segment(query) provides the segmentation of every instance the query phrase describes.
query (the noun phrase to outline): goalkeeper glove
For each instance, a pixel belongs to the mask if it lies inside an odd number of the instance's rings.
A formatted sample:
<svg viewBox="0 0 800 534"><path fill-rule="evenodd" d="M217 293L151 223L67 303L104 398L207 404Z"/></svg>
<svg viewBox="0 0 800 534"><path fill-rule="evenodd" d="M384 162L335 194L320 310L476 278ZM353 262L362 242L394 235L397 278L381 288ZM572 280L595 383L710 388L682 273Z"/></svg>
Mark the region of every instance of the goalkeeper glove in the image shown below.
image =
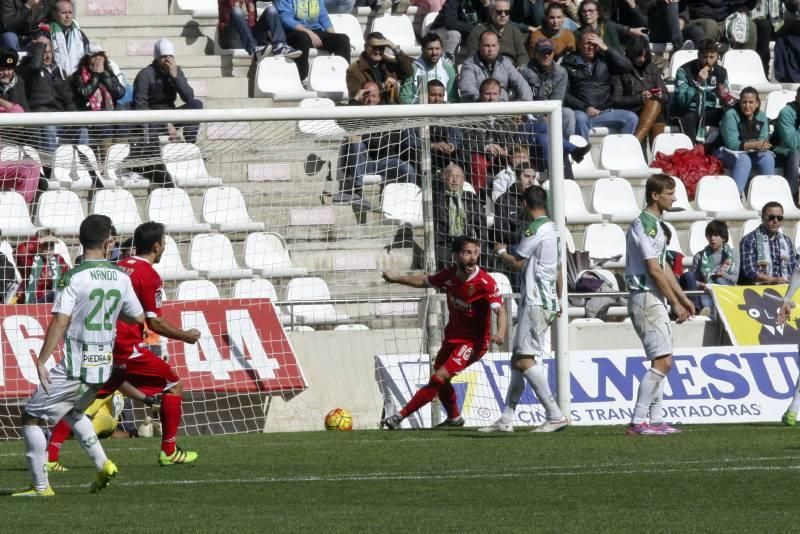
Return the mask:
<svg viewBox="0 0 800 534"><path fill-rule="evenodd" d="M161 395L149 395L144 398L142 402L148 406L152 406L155 404L160 404L161 399Z"/></svg>

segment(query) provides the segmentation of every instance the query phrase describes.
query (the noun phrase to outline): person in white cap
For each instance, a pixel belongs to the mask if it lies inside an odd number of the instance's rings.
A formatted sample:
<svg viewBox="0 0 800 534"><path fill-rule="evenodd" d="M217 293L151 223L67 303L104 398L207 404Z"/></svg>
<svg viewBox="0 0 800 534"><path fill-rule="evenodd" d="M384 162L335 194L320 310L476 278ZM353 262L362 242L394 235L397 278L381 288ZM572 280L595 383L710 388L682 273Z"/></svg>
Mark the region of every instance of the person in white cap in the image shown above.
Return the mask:
<svg viewBox="0 0 800 534"><path fill-rule="evenodd" d="M203 109L203 103L194 97L194 92L176 61L174 44L166 38L161 38L154 45L154 61L138 73L134 81L134 110L193 109ZM192 143L196 141L199 125L195 123L177 124L168 129L172 141L176 138L176 128L183 127L183 137L186 142ZM147 137L160 134L163 129L149 124ZM176 100L179 95L184 105L176 106ZM149 138L144 142L151 142Z"/></svg>

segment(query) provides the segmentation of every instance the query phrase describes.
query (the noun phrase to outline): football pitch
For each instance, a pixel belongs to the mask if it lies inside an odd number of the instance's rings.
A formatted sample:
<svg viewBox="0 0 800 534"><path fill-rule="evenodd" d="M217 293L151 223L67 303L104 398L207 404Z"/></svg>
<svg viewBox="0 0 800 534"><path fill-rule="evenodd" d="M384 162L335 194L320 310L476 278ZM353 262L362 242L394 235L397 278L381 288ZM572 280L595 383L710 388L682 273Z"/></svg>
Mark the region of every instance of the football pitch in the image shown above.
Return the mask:
<svg viewBox="0 0 800 534"><path fill-rule="evenodd" d="M680 435L635 437L623 436L621 427L572 427L558 434L538 435L519 429L514 434L482 434L473 430L379 432L375 431L259 434L182 438L180 443L201 453L197 464L160 468L156 463L158 439L105 440L109 456L119 465L120 473L99 496L86 493L94 471L75 441L65 443L62 459L71 471L50 474L56 497L48 499L22 499L5 496L29 484L21 442L0 442L2 532L245 532L416 531L439 532L781 532L797 530L797 497L800 484L800 429L773 425L686 426Z"/></svg>

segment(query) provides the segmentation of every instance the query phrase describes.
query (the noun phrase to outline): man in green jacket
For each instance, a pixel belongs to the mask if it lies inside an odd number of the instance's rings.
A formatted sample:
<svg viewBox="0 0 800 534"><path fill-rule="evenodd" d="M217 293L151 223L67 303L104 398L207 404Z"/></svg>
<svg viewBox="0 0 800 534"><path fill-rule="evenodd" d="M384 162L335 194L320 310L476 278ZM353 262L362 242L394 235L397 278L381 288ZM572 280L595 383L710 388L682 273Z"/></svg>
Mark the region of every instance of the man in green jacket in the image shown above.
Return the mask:
<svg viewBox="0 0 800 534"><path fill-rule="evenodd" d="M800 89L799 87L794 101L787 104L779 113L775 126L773 141L773 150L784 165L784 176L789 184L795 203L798 203L798 187L800 163Z"/></svg>

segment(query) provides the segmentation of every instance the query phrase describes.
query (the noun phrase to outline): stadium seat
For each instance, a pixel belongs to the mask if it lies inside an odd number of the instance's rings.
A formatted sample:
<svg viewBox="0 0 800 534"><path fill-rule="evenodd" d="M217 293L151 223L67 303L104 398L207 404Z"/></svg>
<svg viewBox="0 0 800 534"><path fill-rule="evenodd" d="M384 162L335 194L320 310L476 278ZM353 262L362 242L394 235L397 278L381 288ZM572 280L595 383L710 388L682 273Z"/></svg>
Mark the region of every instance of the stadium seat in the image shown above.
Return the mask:
<svg viewBox="0 0 800 534"><path fill-rule="evenodd" d="M93 149L88 145L77 144L79 145L74 145L81 162L86 166L89 171L94 173L104 187L108 188L118 186L115 180L105 175L100 167L96 156Z"/></svg>
<svg viewBox="0 0 800 534"><path fill-rule="evenodd" d="M0 193L0 235L7 237L30 237L36 233L37 228L32 224L28 206L23 197L19 193L11 191L4 191Z"/></svg>
<svg viewBox="0 0 800 534"><path fill-rule="evenodd" d="M588 224L602 221L602 215L598 213L592 213L588 211L584 203L583 196L580 187L576 181L572 180L563 180L564 190L564 199L566 220L567 224Z"/></svg>
<svg viewBox="0 0 800 534"><path fill-rule="evenodd" d="M684 252L681 245L677 229L671 224L665 221L664 224L668 227L672 234L672 238L668 244L667 249L671 251L676 252L682 255L683 259L682 263L684 267L688 267L692 265L693 255Z"/></svg>
<svg viewBox="0 0 800 534"><path fill-rule="evenodd" d="M346 322L350 320L348 314L339 314L330 302L325 302L331 299L330 292L326 283L321 278L313 277L301 277L292 279L287 285L286 294L286 300L290 302L302 302L303 304L290 305L288 310L296 322L306 325L328 324Z"/></svg>
<svg viewBox="0 0 800 534"><path fill-rule="evenodd" d="M38 162L38 163L42 164L41 158L38 152L34 147L27 145L23 145L21 149L21 155L22 159L26 159ZM47 180L48 182L48 190L57 190L62 187L56 179L51 178ZM44 166L42 166L41 175L43 178L45 175L45 171Z"/></svg>
<svg viewBox="0 0 800 534"><path fill-rule="evenodd" d="M209 176L202 156L199 147L191 143L168 143L162 147L161 154L163 161L168 172L177 187L205 187L222 185L222 178Z"/></svg>
<svg viewBox="0 0 800 534"><path fill-rule="evenodd" d="M153 266L163 280L170 281L193 280L199 278L200 274L196 271L192 270L187 270L182 262L177 244L171 236L167 235L165 238L165 250L159 262Z"/></svg>
<svg viewBox="0 0 800 534"><path fill-rule="evenodd" d="M573 237L571 232L570 231L565 229L564 231L565 241L566 239L567 250L570 252L574 252L576 249Z"/></svg>
<svg viewBox="0 0 800 534"><path fill-rule="evenodd" d="M421 48L417 43L415 34L412 23L410 18L404 15L392 16L388 11L384 16L375 18L372 25L371 32L381 32L385 37L393 42L401 48L403 52L410 56L415 57L419 56L421 52Z"/></svg>
<svg viewBox="0 0 800 534"><path fill-rule="evenodd" d="M211 225L207 223L201 223L195 217L188 194L183 189L173 188L153 189L148 198L147 207L148 220L163 223L169 233L181 232L196 233L207 232L211 230Z"/></svg>
<svg viewBox="0 0 800 534"><path fill-rule="evenodd" d="M707 219L708 215L704 212L698 211L691 206L684 183L678 177L673 177L676 185L675 190L675 194L676 200L673 205L673 211L664 213L664 220L675 222L690 222Z"/></svg>
<svg viewBox="0 0 800 534"><path fill-rule="evenodd" d="M745 209L742 205L738 188L731 177L723 175L714 175L702 177L697 186L695 200L698 209L710 213L714 218L724 220L745 220L757 216L754 211Z"/></svg>
<svg viewBox="0 0 800 534"><path fill-rule="evenodd" d="M247 299L270 299L277 316L282 324L289 324L291 319L276 303L278 299L277 293L273 285L270 281L265 279L256 278L254 279L241 279L236 281L233 290L232 298Z"/></svg>
<svg viewBox="0 0 800 534"><path fill-rule="evenodd" d="M302 84L295 63L282 57L266 57L259 62L256 72L255 97L268 97L275 101L297 101L307 98L312 98L318 96L315 92L306 90Z"/></svg>
<svg viewBox="0 0 800 534"><path fill-rule="evenodd" d="M770 83L765 76L761 59L757 52L753 50L741 49L730 49L722 56L721 65L728 71L728 79L731 89L735 91L740 91L747 86L751 86L760 93L768 93L772 91L777 91L782 89L781 83Z"/></svg>
<svg viewBox="0 0 800 534"><path fill-rule="evenodd" d="M117 184L126 189L135 189L148 188L150 184L149 180L139 174L121 169L122 162L130 155L130 145L126 143L118 143L110 146L106 155L105 166L105 175L116 181Z"/></svg>
<svg viewBox="0 0 800 534"><path fill-rule="evenodd" d="M409 183L390 183L385 186L382 197L382 208L383 214L387 221L394 224L406 224L416 227L421 227L423 223L422 214L422 203L421 190L417 185Z"/></svg>
<svg viewBox="0 0 800 534"><path fill-rule="evenodd" d="M196 300L219 299L220 295L217 286L212 282L208 280L187 280L179 283L176 290L176 296L175 300L179 301Z"/></svg>
<svg viewBox="0 0 800 534"><path fill-rule="evenodd" d="M782 90L768 93L764 107L764 111L767 117L771 121L776 120L780 112L787 104L795 101L796 91Z"/></svg>
<svg viewBox="0 0 800 534"><path fill-rule="evenodd" d="M101 189L95 193L91 206L91 214L102 214L110 217L118 233L126 235L132 235L137 226L142 223L137 206L136 201L131 193L124 189Z"/></svg>
<svg viewBox="0 0 800 534"><path fill-rule="evenodd" d="M69 249L64 241L58 238L54 244L53 250L62 257L67 265L71 268L73 267L73 261L70 254Z"/></svg>
<svg viewBox="0 0 800 534"><path fill-rule="evenodd" d="M209 189L204 193L202 203L202 217L203 221L212 225L222 232L246 232L263 230L265 226L263 222L252 221L248 212L243 195L236 187L216 187Z"/></svg>
<svg viewBox="0 0 800 534"><path fill-rule="evenodd" d="M430 12L426 14L423 20L420 33L421 37L425 37L429 32L430 34L432 24L434 23L440 12L436 11L437 12Z"/></svg>
<svg viewBox="0 0 800 534"><path fill-rule="evenodd" d="M345 59L336 55L332 56L325 56L316 58L311 64L309 76L309 84L312 90L316 92L319 97L329 98L335 101L340 101L347 100L349 97L346 79L346 73L349 65Z"/></svg>
<svg viewBox="0 0 800 534"><path fill-rule="evenodd" d="M581 325L591 325L598 324L603 325L606 323L602 319L594 317L593 318L577 317L573 319L570 319L570 323L576 325L576 326Z"/></svg>
<svg viewBox="0 0 800 534"><path fill-rule="evenodd" d="M653 142L651 151L652 159L655 159L657 153L661 153L668 156L673 154L678 149L693 149L693 144L690 138L686 135L682 133L663 133L658 135L657 135Z"/></svg>
<svg viewBox="0 0 800 534"><path fill-rule="evenodd" d="M752 218L754 219L749 219L745 221L742 225L740 234L742 237L752 232L762 224L762 220L759 218Z"/></svg>
<svg viewBox="0 0 800 534"><path fill-rule="evenodd" d="M693 50L678 50L673 53L670 59L670 79L674 80L679 68L685 64L695 59L697 59L698 55L697 51Z"/></svg>
<svg viewBox="0 0 800 534"><path fill-rule="evenodd" d="M248 278L253 276L253 270L239 267L234 255L232 244L225 234L197 234L192 239L189 254L189 265L203 276L214 279L227 278Z"/></svg>
<svg viewBox="0 0 800 534"><path fill-rule="evenodd" d="M601 167L610 171L615 174L624 178L646 178L652 174L661 172L661 169L647 166L640 143L633 134L609 134L603 138L600 153L600 159Z"/></svg>
<svg viewBox="0 0 800 534"><path fill-rule="evenodd" d="M345 130L336 124L335 120L318 119L314 120L302 120L298 121L298 129L303 133L319 137L334 137L338 138L346 134ZM306 98L300 101L299 108L335 108L335 103L331 100L327 98Z"/></svg>
<svg viewBox="0 0 800 534"><path fill-rule="evenodd" d="M179 12L190 13L193 18L218 18L218 5L216 0L176 0L175 9Z"/></svg>
<svg viewBox="0 0 800 534"><path fill-rule="evenodd" d="M592 190L592 210L613 222L630 222L640 214L641 210L635 198L632 186L629 181L624 178L611 177L598 179L594 184Z"/></svg>
<svg viewBox="0 0 800 534"><path fill-rule="evenodd" d="M592 157L591 153L588 153L580 163L576 163L572 161L571 165L573 173L574 179L591 179L608 177L612 174L608 170L598 169ZM586 146L587 142L585 139L577 135L571 135L569 141L573 144L580 147Z"/></svg>
<svg viewBox="0 0 800 534"><path fill-rule="evenodd" d="M244 265L264 277L276 277L303 276L307 273L307 269L293 266L292 262L283 239L277 234L270 232L259 232L248 234L244 246Z"/></svg>
<svg viewBox="0 0 800 534"><path fill-rule="evenodd" d="M511 312L512 318L516 319L518 312L518 305L513 295L514 293L512 286L509 279L504 273L496 272L490 272L489 274L494 280L501 295L510 298L511 302Z"/></svg>
<svg viewBox="0 0 800 534"><path fill-rule="evenodd" d="M333 330L336 331L366 331L370 330L368 326L363 324L344 324L336 326Z"/></svg>
<svg viewBox="0 0 800 534"><path fill-rule="evenodd" d="M36 224L49 229L56 235L78 236L79 232L79 227L85 216L84 210L80 199L74 191L47 191L42 193L38 201L38 207L36 217Z"/></svg>
<svg viewBox="0 0 800 534"><path fill-rule="evenodd" d="M760 213L763 207L767 202L774 201L780 202L784 210L784 218L793 220L800 219L800 210L795 205L791 191L787 181L784 177L777 175L758 175L751 178L748 188L748 195L747 197L750 208Z"/></svg>
<svg viewBox="0 0 800 534"><path fill-rule="evenodd" d="M60 187L67 188L73 190L86 190L92 188L92 179L88 169L81 161L80 155L73 145L59 145L53 155L52 174L53 179L58 181Z"/></svg>
<svg viewBox="0 0 800 534"><path fill-rule="evenodd" d="M705 230L709 221L697 221L692 223L689 230L689 253L692 257L699 252L704 249L707 244L707 241L705 237Z"/></svg>
<svg viewBox="0 0 800 534"><path fill-rule="evenodd" d="M3 146L0 150L0 161L18 161L22 159L22 152L19 146L13 145Z"/></svg>
<svg viewBox="0 0 800 534"><path fill-rule="evenodd" d="M584 250L588 251L593 262L599 266L608 269L621 268L625 265L626 245L626 237L621 227L615 224L605 223L596 223L586 226L584 232Z"/></svg>
<svg viewBox="0 0 800 534"><path fill-rule="evenodd" d="M329 17L336 33L340 33L347 34L350 40L351 56L354 60L358 56L363 52L365 43L364 34L358 19L353 14L329 14Z"/></svg>

